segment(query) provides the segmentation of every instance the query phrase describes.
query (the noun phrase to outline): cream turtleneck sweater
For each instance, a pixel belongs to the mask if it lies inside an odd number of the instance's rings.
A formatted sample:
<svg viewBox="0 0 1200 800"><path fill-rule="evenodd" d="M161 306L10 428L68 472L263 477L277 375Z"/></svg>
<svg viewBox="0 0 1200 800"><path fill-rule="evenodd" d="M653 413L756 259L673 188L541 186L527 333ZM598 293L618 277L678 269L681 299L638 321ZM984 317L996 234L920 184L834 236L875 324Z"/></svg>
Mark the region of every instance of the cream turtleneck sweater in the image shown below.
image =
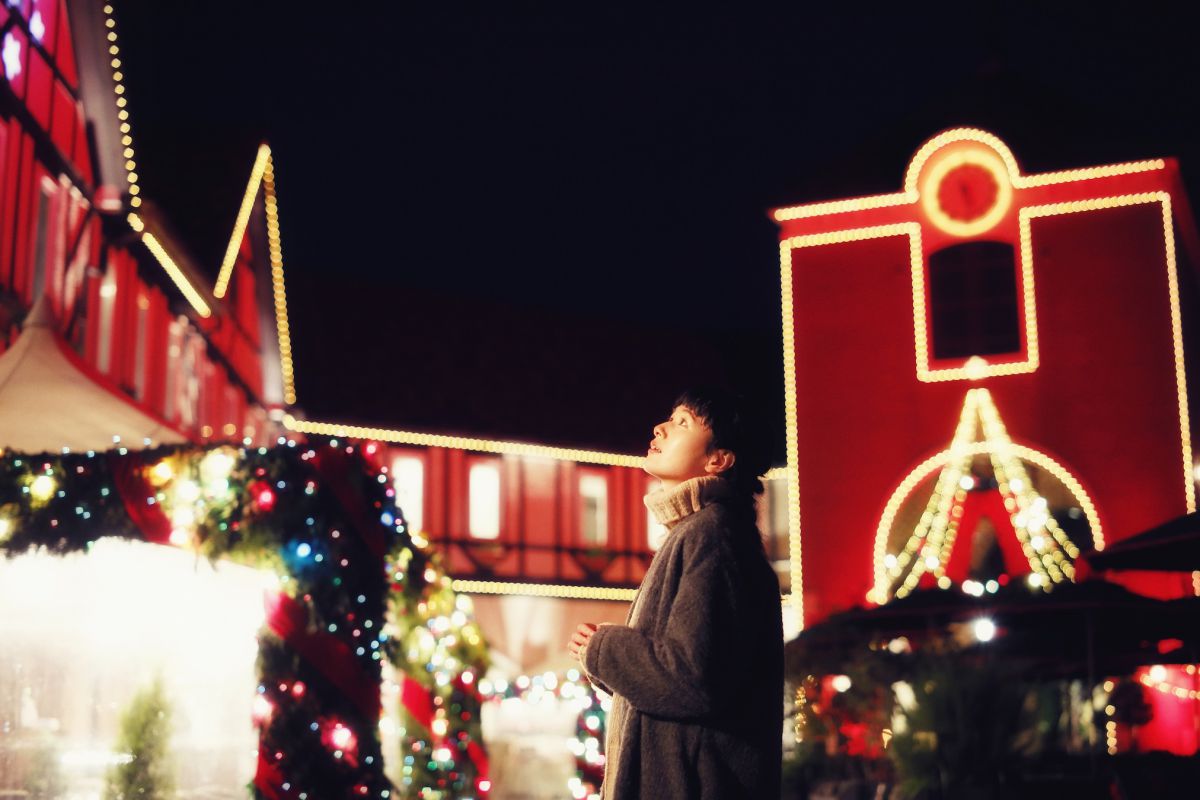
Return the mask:
<svg viewBox="0 0 1200 800"><path fill-rule="evenodd" d="M687 516L698 511L718 496L722 496L728 491L726 482L717 475L692 478L673 487L661 489L646 496L643 501L659 523L670 529Z"/></svg>

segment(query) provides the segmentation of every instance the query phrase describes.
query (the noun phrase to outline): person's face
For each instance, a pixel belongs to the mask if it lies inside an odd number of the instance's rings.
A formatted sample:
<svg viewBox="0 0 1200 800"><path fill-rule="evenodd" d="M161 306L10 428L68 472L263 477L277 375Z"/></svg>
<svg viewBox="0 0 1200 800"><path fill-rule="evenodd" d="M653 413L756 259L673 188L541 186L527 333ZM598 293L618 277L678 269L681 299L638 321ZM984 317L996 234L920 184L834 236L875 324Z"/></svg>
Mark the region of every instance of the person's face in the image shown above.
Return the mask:
<svg viewBox="0 0 1200 800"><path fill-rule="evenodd" d="M712 438L711 430L686 407L678 406L673 411L669 419L654 426L652 439L648 449L645 466L646 472L662 481L664 487L669 488L689 479L719 472L720 468L714 468L714 457L719 458L719 453L709 453L708 448Z"/></svg>

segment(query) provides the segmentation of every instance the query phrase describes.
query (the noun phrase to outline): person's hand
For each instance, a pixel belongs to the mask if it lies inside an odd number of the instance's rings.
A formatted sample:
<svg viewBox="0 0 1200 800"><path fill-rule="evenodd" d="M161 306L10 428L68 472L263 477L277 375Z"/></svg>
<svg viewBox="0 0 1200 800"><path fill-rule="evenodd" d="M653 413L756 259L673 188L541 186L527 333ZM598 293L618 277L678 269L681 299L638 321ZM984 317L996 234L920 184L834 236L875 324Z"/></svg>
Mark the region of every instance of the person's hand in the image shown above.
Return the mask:
<svg viewBox="0 0 1200 800"><path fill-rule="evenodd" d="M592 636L596 631L598 626L593 623L580 623L572 636L567 648L569 653L576 659L581 659L583 650L585 649Z"/></svg>

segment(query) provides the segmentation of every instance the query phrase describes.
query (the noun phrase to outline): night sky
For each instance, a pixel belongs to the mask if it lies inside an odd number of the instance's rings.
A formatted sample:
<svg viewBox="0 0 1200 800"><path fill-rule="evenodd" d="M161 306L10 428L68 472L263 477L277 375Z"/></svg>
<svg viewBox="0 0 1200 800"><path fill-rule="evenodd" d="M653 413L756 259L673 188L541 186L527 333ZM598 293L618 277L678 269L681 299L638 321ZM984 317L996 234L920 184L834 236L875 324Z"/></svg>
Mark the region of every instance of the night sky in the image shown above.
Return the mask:
<svg viewBox="0 0 1200 800"><path fill-rule="evenodd" d="M774 422L778 460L783 461L783 415L776 228L766 214L772 206L897 190L908 160L924 140L948 126L982 126L1006 140L1026 173L1161 156L1179 156L1194 198L1200 194L1200 123L1193 21L1149 5L961 4L914 16L911 4L790 4L786 12L741 5L718 12L604 4L450 4L137 2L115 2L142 190L167 210L190 251L215 276L259 141L274 148L300 405L311 418L639 452L676 392L688 383L717 382L739 387Z"/></svg>

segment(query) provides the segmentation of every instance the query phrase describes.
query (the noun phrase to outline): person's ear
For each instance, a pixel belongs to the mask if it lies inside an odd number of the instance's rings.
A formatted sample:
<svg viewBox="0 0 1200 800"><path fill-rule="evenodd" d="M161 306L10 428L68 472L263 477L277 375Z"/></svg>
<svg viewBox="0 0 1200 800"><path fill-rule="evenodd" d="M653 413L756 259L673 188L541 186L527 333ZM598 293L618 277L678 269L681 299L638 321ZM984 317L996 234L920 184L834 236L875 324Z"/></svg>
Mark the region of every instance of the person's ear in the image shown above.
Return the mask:
<svg viewBox="0 0 1200 800"><path fill-rule="evenodd" d="M705 465L705 470L708 475L717 475L733 467L736 457L732 451L723 449L717 449L710 454Z"/></svg>

